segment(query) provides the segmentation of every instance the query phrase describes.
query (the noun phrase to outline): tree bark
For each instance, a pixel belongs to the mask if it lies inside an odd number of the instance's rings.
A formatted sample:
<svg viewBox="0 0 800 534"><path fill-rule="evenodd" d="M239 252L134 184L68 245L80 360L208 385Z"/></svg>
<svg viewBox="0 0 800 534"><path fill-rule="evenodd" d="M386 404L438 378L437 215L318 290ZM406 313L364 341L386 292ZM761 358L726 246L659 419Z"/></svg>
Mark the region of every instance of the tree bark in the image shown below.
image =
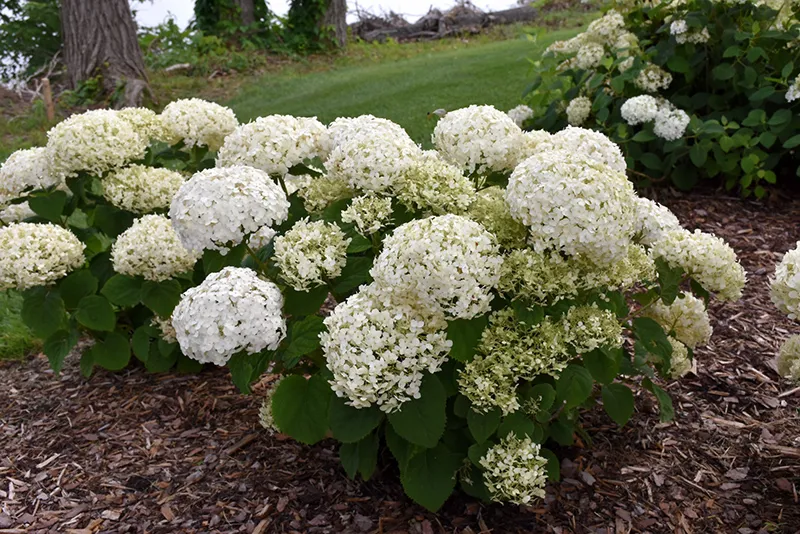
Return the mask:
<svg viewBox="0 0 800 534"><path fill-rule="evenodd" d="M64 45L64 58L72 86L77 87L80 83L97 75L102 76L104 90L109 94L113 93L120 85L124 85L124 98L120 105L137 106L141 104L144 90L149 88L143 57L136 35L136 26L127 0L61 0L61 20Z"/></svg>
<svg viewBox="0 0 800 534"><path fill-rule="evenodd" d="M239 10L241 18L241 22L243 26L249 26L255 23L255 8L253 0L234 0L234 4Z"/></svg>
<svg viewBox="0 0 800 534"><path fill-rule="evenodd" d="M329 0L328 6L321 22L322 27L328 27L333 30L334 40L338 46L343 47L346 45L347 35L347 26L346 22L347 8L346 0Z"/></svg>

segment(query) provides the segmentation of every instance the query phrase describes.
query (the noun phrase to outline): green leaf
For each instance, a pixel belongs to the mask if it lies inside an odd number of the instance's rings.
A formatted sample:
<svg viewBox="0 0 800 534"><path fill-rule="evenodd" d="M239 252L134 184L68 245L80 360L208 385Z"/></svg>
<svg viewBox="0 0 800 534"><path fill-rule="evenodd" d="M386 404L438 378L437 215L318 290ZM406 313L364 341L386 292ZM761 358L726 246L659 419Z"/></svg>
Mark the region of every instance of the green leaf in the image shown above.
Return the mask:
<svg viewBox="0 0 800 534"><path fill-rule="evenodd" d="M60 330L48 337L43 346L43 352L47 357L52 370L58 375L63 366L63 362L65 358L77 343L78 339L78 334L77 330L72 329L70 330Z"/></svg>
<svg viewBox="0 0 800 534"><path fill-rule="evenodd" d="M368 256L361 257L355 256L349 256L346 264L342 271L341 275L335 280L335 284L333 290L336 295L344 295L363 284L369 284L372 280L369 272L373 264L373 258Z"/></svg>
<svg viewBox="0 0 800 534"><path fill-rule="evenodd" d="M638 317L633 320L633 330L637 338L645 349L652 354L660 357L662 361L668 362L672 352L672 347L662 326L653 319L645 317Z"/></svg>
<svg viewBox="0 0 800 534"><path fill-rule="evenodd" d="M672 400L668 393L658 386L653 383L649 378L644 378L642 384L645 388L652 392L659 402L660 410L660 420L663 422L671 421L674 417L674 410Z"/></svg>
<svg viewBox="0 0 800 534"><path fill-rule="evenodd" d="M120 274L116 274L107 281L101 290L101 294L114 304L123 307L130 307L134 306L140 302L143 280Z"/></svg>
<svg viewBox="0 0 800 534"><path fill-rule="evenodd" d="M134 218L133 214L109 205L98 205L94 210L92 219L93 225L99 229L108 236L112 238L116 237L127 229L132 225Z"/></svg>
<svg viewBox="0 0 800 534"><path fill-rule="evenodd" d="M116 324L116 315L110 302L104 296L98 295L91 295L81 299L76 310L74 315L77 321L82 325L92 330L112 332Z"/></svg>
<svg viewBox="0 0 800 534"><path fill-rule="evenodd" d="M592 376L585 367L575 364L570 364L561 374L556 383L556 387L557 399L559 403L565 403L567 409L577 406L584 402L591 394L593 382Z"/></svg>
<svg viewBox="0 0 800 534"><path fill-rule="evenodd" d="M98 340L90 349L93 363L111 371L118 371L126 367L130 360L131 353L128 339L122 334L115 332L111 332L102 340Z"/></svg>
<svg viewBox="0 0 800 534"><path fill-rule="evenodd" d="M617 383L603 385L601 394L602 396L604 409L613 420L621 427L627 423L634 411L634 398L633 394L629 388L623 384Z"/></svg>
<svg viewBox="0 0 800 534"><path fill-rule="evenodd" d="M475 439L477 443L481 443L485 441L494 434L501 422L501 415L500 410L496 408L484 414L470 409L467 414L467 421L470 432Z"/></svg>
<svg viewBox="0 0 800 534"><path fill-rule="evenodd" d="M650 131L646 130L641 130L635 134L632 138L632 140L638 143L643 143L651 141L656 139L655 134Z"/></svg>
<svg viewBox="0 0 800 534"><path fill-rule="evenodd" d="M81 373L85 378L89 378L93 371L94 365L93 354L91 350L85 350L81 356L79 366Z"/></svg>
<svg viewBox="0 0 800 534"><path fill-rule="evenodd" d="M178 373L185 374L196 374L200 372L203 368L203 364L193 359L187 357L180 353L178 353L177 356L176 369Z"/></svg>
<svg viewBox="0 0 800 534"><path fill-rule="evenodd" d="M793 115L791 110L783 108L776 111L768 121L768 125L774 127L781 126L791 121Z"/></svg>
<svg viewBox="0 0 800 534"><path fill-rule="evenodd" d="M22 306L21 315L23 321L33 332L39 338L46 339L65 325L65 305L59 294L50 288L39 287L26 293Z"/></svg>
<svg viewBox="0 0 800 534"><path fill-rule="evenodd" d="M180 283L176 280L172 279L161 282L147 281L143 283L141 290L141 302L155 313L161 317L167 318L171 316L174 309L180 301L182 290Z"/></svg>
<svg viewBox="0 0 800 534"><path fill-rule="evenodd" d="M272 411L274 420L280 431L301 442L309 445L313 445L324 438L328 429L329 414L328 415L332 392L328 383L320 374L315 374L308 379L298 375L287 376L281 380L273 395L272 404Z"/></svg>
<svg viewBox="0 0 800 534"><path fill-rule="evenodd" d="M516 300L512 301L511 305L514 310L517 321L531 327L540 324L544 318L544 309L540 306L536 306L532 308L528 307L523 301Z"/></svg>
<svg viewBox="0 0 800 534"><path fill-rule="evenodd" d="M556 397L556 391L549 383L541 383L533 386L525 393L525 397L533 399L537 404L539 409L538 414L545 414L549 417L549 410L552 406Z"/></svg>
<svg viewBox="0 0 800 534"><path fill-rule="evenodd" d="M660 289L661 300L668 305L672 304L677 297L680 289L680 285L683 275L683 269L679 267L672 268L664 259L659 257L655 261Z"/></svg>
<svg viewBox="0 0 800 534"><path fill-rule="evenodd" d="M383 419L383 414L377 406L373 405L368 408L355 408L346 404L346 400L334 395L331 400L329 418L329 425L334 438L344 443L354 443L360 441L377 427Z"/></svg>
<svg viewBox="0 0 800 534"><path fill-rule="evenodd" d="M346 251L351 254L356 253L362 252L368 250L372 248L372 242L368 239L360 234L356 234L351 237L351 241L348 246Z"/></svg>
<svg viewBox="0 0 800 534"><path fill-rule="evenodd" d="M787 149L791 149L797 147L800 143L800 134L798 134L791 137L786 141L782 144L783 148Z"/></svg>
<svg viewBox="0 0 800 534"><path fill-rule="evenodd" d="M770 86L764 86L754 92L749 96L749 100L754 103L760 102L770 97L776 92L774 88Z"/></svg>
<svg viewBox="0 0 800 534"><path fill-rule="evenodd" d="M505 417L497 430L497 437L503 438L512 433L519 438L528 437L534 438L536 431L536 426L527 414L521 411L517 411Z"/></svg>
<svg viewBox="0 0 800 534"><path fill-rule="evenodd" d="M565 446L569 446L573 444L574 440L573 436L575 431L574 423L562 414L559 418L550 424L549 428L552 439L561 445Z"/></svg>
<svg viewBox="0 0 800 534"><path fill-rule="evenodd" d="M46 195L38 196L31 196L28 201L29 207L39 216L51 222L60 223L61 219L67 200L67 195L65 191L56 190Z"/></svg>
<svg viewBox="0 0 800 534"><path fill-rule="evenodd" d="M233 355L226 364L229 369L233 383L242 394L248 394L251 392L250 385L254 377L253 377L257 356L240 352Z"/></svg>
<svg viewBox="0 0 800 534"><path fill-rule="evenodd" d="M150 353L145 365L148 372L153 373L160 373L168 371L173 367L177 360L179 352L177 349L177 344L171 344L160 338L157 342L150 345Z"/></svg>
<svg viewBox="0 0 800 534"><path fill-rule="evenodd" d="M462 464L462 456L450 451L443 444L439 444L434 448L430 448L415 455L410 459L407 467L401 474L401 479L404 490L410 498L430 511L435 512L440 508L452 493L455 486L455 474Z"/></svg>
<svg viewBox="0 0 800 534"><path fill-rule="evenodd" d="M691 67L689 62L685 56L676 54L671 57L667 62L667 66L671 71L681 73L687 73L691 71Z"/></svg>
<svg viewBox="0 0 800 534"><path fill-rule="evenodd" d="M493 443L488 441L483 443L475 444L471 445L468 449L468 457L471 463L475 466L480 468L481 466L480 461L486 454L493 444Z"/></svg>
<svg viewBox="0 0 800 534"><path fill-rule="evenodd" d="M784 78L788 78L792 72L794 68L794 65L792 61L789 61L789 62L785 64L783 68L782 67L781 76Z"/></svg>
<svg viewBox="0 0 800 534"><path fill-rule="evenodd" d="M322 317L315 315L309 315L298 321L290 322L287 337L285 349L281 349L281 356L287 368L294 367L301 358L320 347L319 334L325 330Z"/></svg>
<svg viewBox="0 0 800 534"><path fill-rule="evenodd" d="M652 170L661 170L663 165L661 160L656 154L652 153L644 153L639 158L642 164L646 167Z"/></svg>
<svg viewBox="0 0 800 534"><path fill-rule="evenodd" d="M486 486L483 477L483 473L480 469L473 465L468 465L469 471L465 476L463 471L459 471L461 487L464 492L469 496L487 503L491 502L491 495Z"/></svg>
<svg viewBox="0 0 800 534"><path fill-rule="evenodd" d="M246 245L243 243L232 248L224 255L215 250L205 250L203 254L202 261L203 269L206 275L219 271L228 266L240 267L244 258L246 252Z"/></svg>
<svg viewBox="0 0 800 534"><path fill-rule="evenodd" d="M735 57L739 55L740 51L740 48L736 45L732 45L725 49L725 50L723 54L723 58Z"/></svg>
<svg viewBox="0 0 800 534"><path fill-rule="evenodd" d="M131 343L134 355L145 364L149 358L150 354L151 337L148 332L148 326L141 326L135 330L131 339Z"/></svg>
<svg viewBox="0 0 800 534"><path fill-rule="evenodd" d="M699 167L703 167L705 164L707 159L708 151L703 145L699 143L695 143L690 149L689 155L692 162L695 166Z"/></svg>
<svg viewBox="0 0 800 534"><path fill-rule="evenodd" d="M393 412L388 415L389 422L399 435L412 443L428 448L435 447L444 432L446 421L446 394L444 388L438 378L434 375L427 375L423 379L420 389L420 398L407 401L401 405L399 411Z"/></svg>
<svg viewBox="0 0 800 534"><path fill-rule="evenodd" d="M94 294L98 286L98 281L88 269L81 269L70 274L59 283L59 292L67 308L72 309L76 308L81 299L86 296Z"/></svg>
<svg viewBox="0 0 800 534"><path fill-rule="evenodd" d="M284 310L288 315L297 316L312 315L318 312L322 305L328 297L329 291L327 286L321 286L305 292L296 291L288 287L284 291Z"/></svg>
<svg viewBox="0 0 800 534"><path fill-rule="evenodd" d="M539 455L547 460L547 463L545 467L549 481L556 482L560 481L560 462L555 453L550 450L545 448L541 448L539 454Z"/></svg>
<svg viewBox="0 0 800 534"><path fill-rule="evenodd" d="M374 472L377 465L377 459L380 440L377 432L373 432L356 443L343 443L340 447L340 458L343 466L350 479L354 479L359 472L364 480L369 480Z"/></svg>
<svg viewBox="0 0 800 534"><path fill-rule="evenodd" d="M601 349L596 349L582 356L584 365L589 371L594 379L601 384L607 384L612 382L619 372L620 365L620 361L613 357L613 355Z"/></svg>
<svg viewBox="0 0 800 534"><path fill-rule="evenodd" d="M410 459L416 451L416 446L399 436L394 430L391 425L385 425L385 440L388 448L398 463L401 473L405 470Z"/></svg>
<svg viewBox="0 0 800 534"><path fill-rule="evenodd" d="M465 319L458 319L448 322L447 331L447 338L452 341L452 347L450 351L450 356L456 360L463 362L471 361L473 358L482 333L488 323L488 316L484 315L469 320Z"/></svg>
<svg viewBox="0 0 800 534"><path fill-rule="evenodd" d="M730 64L726 63L722 63L717 66L712 70L712 74L715 79L721 81L725 81L730 79L734 77L735 73L735 68Z"/></svg>

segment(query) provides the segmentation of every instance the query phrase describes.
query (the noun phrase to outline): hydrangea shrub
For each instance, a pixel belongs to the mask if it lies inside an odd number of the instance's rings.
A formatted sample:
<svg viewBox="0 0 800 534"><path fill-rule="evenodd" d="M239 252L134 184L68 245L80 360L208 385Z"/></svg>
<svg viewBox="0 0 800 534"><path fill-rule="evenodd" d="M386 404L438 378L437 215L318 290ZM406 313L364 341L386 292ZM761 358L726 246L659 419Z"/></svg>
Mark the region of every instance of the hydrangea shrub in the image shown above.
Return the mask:
<svg viewBox="0 0 800 534"><path fill-rule="evenodd" d="M685 191L706 179L714 179L730 190L738 190L744 195L764 196L770 184L796 180L800 173L796 149L800 144L798 102L800 95L800 22L800 3L795 0L658 0L643 2L620 0L611 3L614 7L571 40L553 43L536 63L536 73L525 94L532 117L523 120L526 127L556 131L568 124L602 131L623 149L633 180L643 185L668 180ZM518 119L526 115L516 108L512 115Z"/></svg>
<svg viewBox="0 0 800 534"><path fill-rule="evenodd" d="M693 368L693 350L712 336L707 309L709 298L737 299L746 277L731 247L715 236L683 229L669 209L637 196L626 175L621 149L601 133L573 126L558 133L524 132L512 118L489 106L472 106L444 115L433 133L434 150L422 151L396 123L370 116L338 119L327 127L313 119L271 116L240 126L224 107L184 100L159 117L141 110L86 114L57 126L46 149L18 152L3 166L0 203L10 219L0 229L0 288L24 291L23 319L44 339L44 350L56 371L81 335L94 343L81 357L81 370L88 375L95 366L117 371L138 360L150 371L197 370L202 365L226 366L241 392L266 372L278 375L259 412L260 425L310 445L328 437L339 441L343 469L351 477L371 478L384 445L397 462L407 495L430 510L437 510L457 488L486 501L527 504L543 497L545 481L559 478L559 461L553 445L569 446L582 431L580 413L599 404L618 425L625 425L635 411L634 391L643 388L659 400L662 421L674 417L671 401L659 381L678 379ZM70 125L107 133L85 147L77 161L63 159L60 147L68 139L83 139L85 132L70 132ZM123 141L135 143L137 149L111 155Z"/></svg>
<svg viewBox="0 0 800 534"><path fill-rule="evenodd" d="M800 321L800 241L795 248L787 252L776 267L775 275L770 282L770 297L775 306L793 320ZM777 362L778 373L785 378L800 383L800 335L792 335L784 342L779 351Z"/></svg>

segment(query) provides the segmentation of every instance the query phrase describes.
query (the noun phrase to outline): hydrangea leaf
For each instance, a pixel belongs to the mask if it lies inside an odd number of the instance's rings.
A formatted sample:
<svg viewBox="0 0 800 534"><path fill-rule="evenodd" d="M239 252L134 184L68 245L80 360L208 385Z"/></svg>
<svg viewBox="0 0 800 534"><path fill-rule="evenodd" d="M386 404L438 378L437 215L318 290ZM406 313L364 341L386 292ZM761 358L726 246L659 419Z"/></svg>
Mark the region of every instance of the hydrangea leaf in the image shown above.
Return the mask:
<svg viewBox="0 0 800 534"><path fill-rule="evenodd" d="M329 424L334 438L344 443L354 443L360 441L379 425L384 415L376 405L366 408L355 408L346 404L345 399L335 396L331 400L329 419Z"/></svg>
<svg viewBox="0 0 800 534"><path fill-rule="evenodd" d="M328 431L329 407L332 393L329 384L318 373L308 379L298 375L291 375L283 378L274 392L272 401L273 417L276 425L280 431L305 444L312 445L323 439Z"/></svg>
<svg viewBox="0 0 800 534"><path fill-rule="evenodd" d="M377 465L377 459L380 441L378 432L373 432L358 441L353 443L343 443L340 447L340 458L343 466L350 479L355 479L356 474L360 474L365 481L370 479Z"/></svg>
<svg viewBox="0 0 800 534"><path fill-rule="evenodd" d="M462 464L462 456L447 449L442 443L433 448L421 452L410 459L407 469L401 473L401 480L406 494L413 500L432 512L436 512L451 495L455 486L455 474Z"/></svg>
<svg viewBox="0 0 800 534"><path fill-rule="evenodd" d="M633 414L634 410L634 399L633 394L629 388L623 384L617 383L603 385L602 392L603 406L608 415L620 426L624 426Z"/></svg>
<svg viewBox="0 0 800 534"><path fill-rule="evenodd" d="M91 295L81 299L75 312L75 317L78 322L87 328L98 331L113 331L116 324L116 315L110 302L104 296L98 295Z"/></svg>
<svg viewBox="0 0 800 534"><path fill-rule="evenodd" d="M388 417L391 425L399 435L412 443L428 448L435 447L444 432L446 421L446 393L439 379L434 375L429 375L424 378L420 387L420 397L403 403L398 411L390 413Z"/></svg>

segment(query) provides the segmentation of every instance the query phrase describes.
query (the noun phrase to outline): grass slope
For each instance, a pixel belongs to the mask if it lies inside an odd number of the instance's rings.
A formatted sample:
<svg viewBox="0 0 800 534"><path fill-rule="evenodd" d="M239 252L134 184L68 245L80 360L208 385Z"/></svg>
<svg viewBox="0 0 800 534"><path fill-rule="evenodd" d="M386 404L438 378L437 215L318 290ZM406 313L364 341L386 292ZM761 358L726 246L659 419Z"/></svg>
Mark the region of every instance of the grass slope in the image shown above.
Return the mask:
<svg viewBox="0 0 800 534"><path fill-rule="evenodd" d="M293 76L267 76L240 91L238 95L228 102L242 122L261 116L278 113L295 115L316 116L326 124L339 116L353 116L367 113L393 120L406 128L413 139L427 145L435 123L427 118L428 113L438 108L454 109L471 104L491 104L505 111L519 103L522 91L529 77L529 58L537 57L551 41L570 37L576 30L560 30L544 34L534 41L526 37L424 55L386 63L348 66L324 72Z"/></svg>

